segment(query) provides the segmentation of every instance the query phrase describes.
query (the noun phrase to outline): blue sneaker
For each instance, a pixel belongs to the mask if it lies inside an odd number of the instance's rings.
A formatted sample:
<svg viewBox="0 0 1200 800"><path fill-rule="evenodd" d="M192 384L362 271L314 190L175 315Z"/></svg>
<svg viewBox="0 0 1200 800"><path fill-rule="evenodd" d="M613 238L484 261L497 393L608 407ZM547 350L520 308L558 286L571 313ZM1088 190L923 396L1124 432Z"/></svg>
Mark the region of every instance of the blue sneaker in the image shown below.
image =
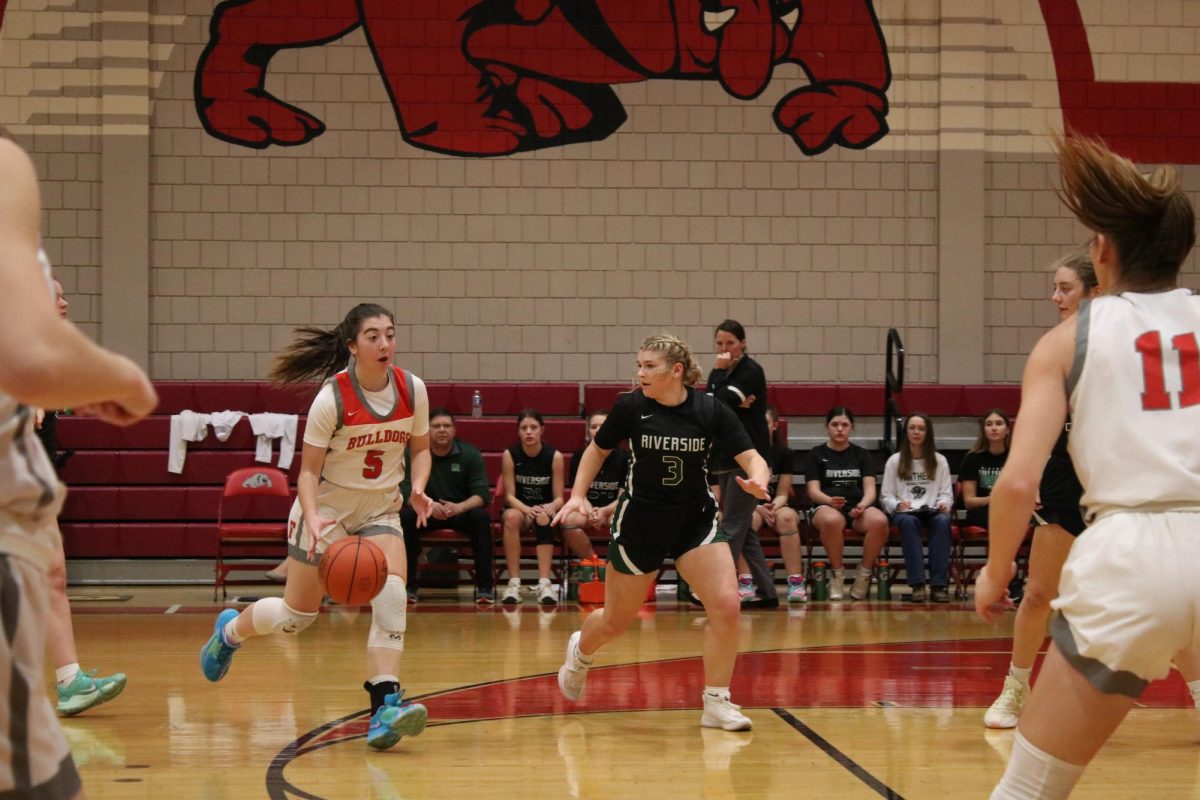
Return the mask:
<svg viewBox="0 0 1200 800"><path fill-rule="evenodd" d="M397 693L386 695L385 705L380 708L371 719L367 736L367 744L374 749L383 750L393 747L402 737L419 735L425 728L428 716L427 709L422 704L403 701L403 690Z"/></svg>
<svg viewBox="0 0 1200 800"><path fill-rule="evenodd" d="M222 632L229 622L237 617L239 612L233 609L226 609L220 613L216 619L212 635L200 651L200 662L203 673L208 680L214 682L220 681L228 670L231 659L238 646L232 646L226 643Z"/></svg>

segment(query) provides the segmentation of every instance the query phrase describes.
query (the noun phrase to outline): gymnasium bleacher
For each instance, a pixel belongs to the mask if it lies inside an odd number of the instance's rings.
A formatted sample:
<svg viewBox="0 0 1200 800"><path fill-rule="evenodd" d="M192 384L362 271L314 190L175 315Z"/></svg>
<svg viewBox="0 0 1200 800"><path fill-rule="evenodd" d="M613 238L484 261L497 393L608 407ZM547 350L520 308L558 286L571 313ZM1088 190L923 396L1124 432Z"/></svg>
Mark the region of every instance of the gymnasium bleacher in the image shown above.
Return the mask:
<svg viewBox="0 0 1200 800"><path fill-rule="evenodd" d="M60 520L67 554L71 559L161 559L212 560L216 552L216 511L226 475L234 469L254 464L255 438L247 421L238 422L227 442L212 436L190 443L182 475L166 471L170 416L183 410L294 413L300 415L299 444L315 384L288 389L265 382L157 382L161 402L154 415L133 427L116 428L85 416L62 416L59 421L60 448L73 451L61 474L71 490ZM584 445L585 413L610 407L629 384L581 384L570 382L446 382L428 384L431 408L445 407L457 416L458 436L482 450L492 486L499 477L501 452L515 441L516 414L525 407L537 408L546 418L545 442L563 452L567 459ZM854 439L870 450L879 450L884 398L883 384L777 384L770 387L769 402L778 409L796 456L798 487L806 450L824 440L824 413L834 405L848 405L860 416ZM939 422L939 447L954 467L974 436L975 418L994 406L1016 414L1021 387L1012 385L909 385L896 398L900 412L924 410ZM270 518L249 500L239 514L249 520ZM471 418L471 399L476 390L482 394L484 417ZM299 445L289 476L294 485L300 462ZM879 452L880 470L887 453Z"/></svg>

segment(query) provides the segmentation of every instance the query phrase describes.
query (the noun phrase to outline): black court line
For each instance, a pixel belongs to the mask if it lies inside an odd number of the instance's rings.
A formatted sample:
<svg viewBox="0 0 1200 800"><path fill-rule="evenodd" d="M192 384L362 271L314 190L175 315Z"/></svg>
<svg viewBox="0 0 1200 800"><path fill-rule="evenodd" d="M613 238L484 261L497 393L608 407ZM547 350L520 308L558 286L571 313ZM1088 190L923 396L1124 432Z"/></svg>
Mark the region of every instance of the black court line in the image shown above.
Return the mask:
<svg viewBox="0 0 1200 800"><path fill-rule="evenodd" d="M840 765L881 796L890 800L904 800L903 796L891 789L848 756L786 710L778 707L772 709L773 712L808 739Z"/></svg>

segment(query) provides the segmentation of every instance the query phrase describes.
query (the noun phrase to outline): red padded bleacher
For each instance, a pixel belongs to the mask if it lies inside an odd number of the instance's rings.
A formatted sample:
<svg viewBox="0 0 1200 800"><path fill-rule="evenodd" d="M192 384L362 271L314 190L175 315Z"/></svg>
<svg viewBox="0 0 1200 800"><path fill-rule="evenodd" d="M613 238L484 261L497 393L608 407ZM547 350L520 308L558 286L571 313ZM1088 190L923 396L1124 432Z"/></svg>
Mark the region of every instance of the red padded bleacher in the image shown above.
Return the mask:
<svg viewBox="0 0 1200 800"><path fill-rule="evenodd" d="M212 557L215 553L215 523L217 503L226 475L235 468L254 465L255 438L247 421L238 422L229 440L221 443L213 435L189 444L184 473L178 476L166 471L170 415L182 410L294 413L301 415L297 452L289 476L294 484L299 467L304 418L317 387L315 383L288 390L266 382L211 381L199 382L156 382L161 404L151 418L129 428L116 428L86 416L62 416L57 427L61 449L76 451L63 470L63 479L72 487L61 519L68 555L75 557ZM502 451L516 442L516 414L524 407L538 408L546 417L545 441L568 459L584 445L584 422L579 417L581 385L568 382L452 382L429 384L431 406L447 406L457 417L459 436L482 450L491 486L498 481ZM863 417L883 414L882 384L774 384L767 398L786 417L822 417L833 405L846 405ZM936 416L978 416L991 407L1001 407L1013 415L1019 406L1019 385L938 386L911 384L896 398L902 410L924 410ZM595 383L582 386L583 405L589 411L611 407L630 383ZM472 394L478 389L482 393L485 417L470 418ZM252 508L246 518L256 519Z"/></svg>

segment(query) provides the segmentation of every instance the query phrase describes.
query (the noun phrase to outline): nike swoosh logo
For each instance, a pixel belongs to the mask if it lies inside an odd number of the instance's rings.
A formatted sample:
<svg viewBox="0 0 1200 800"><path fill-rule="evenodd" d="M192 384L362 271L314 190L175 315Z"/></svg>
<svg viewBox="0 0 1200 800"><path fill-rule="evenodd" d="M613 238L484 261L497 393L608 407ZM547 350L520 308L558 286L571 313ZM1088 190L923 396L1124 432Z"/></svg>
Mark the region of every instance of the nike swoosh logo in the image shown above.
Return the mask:
<svg viewBox="0 0 1200 800"><path fill-rule="evenodd" d="M641 415L641 419L644 420L654 416L653 414L649 415Z"/></svg>

